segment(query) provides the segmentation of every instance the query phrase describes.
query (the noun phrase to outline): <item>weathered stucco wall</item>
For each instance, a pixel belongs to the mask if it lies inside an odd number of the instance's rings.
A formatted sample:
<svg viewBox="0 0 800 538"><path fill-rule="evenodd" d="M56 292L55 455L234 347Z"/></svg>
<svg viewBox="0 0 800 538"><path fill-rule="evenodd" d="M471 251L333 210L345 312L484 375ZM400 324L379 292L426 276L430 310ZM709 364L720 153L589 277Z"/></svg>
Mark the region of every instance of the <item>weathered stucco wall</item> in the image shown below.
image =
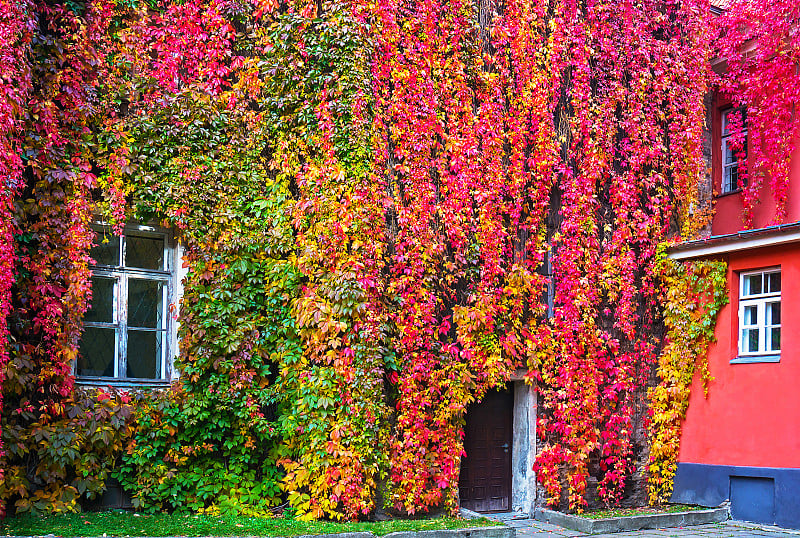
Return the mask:
<svg viewBox="0 0 800 538"><path fill-rule="evenodd" d="M512 459L512 510L527 513L533 513L536 497L536 481L535 474L532 468L536 453L536 422L537 402L534 388L522 381L513 382L514 401Z"/></svg>

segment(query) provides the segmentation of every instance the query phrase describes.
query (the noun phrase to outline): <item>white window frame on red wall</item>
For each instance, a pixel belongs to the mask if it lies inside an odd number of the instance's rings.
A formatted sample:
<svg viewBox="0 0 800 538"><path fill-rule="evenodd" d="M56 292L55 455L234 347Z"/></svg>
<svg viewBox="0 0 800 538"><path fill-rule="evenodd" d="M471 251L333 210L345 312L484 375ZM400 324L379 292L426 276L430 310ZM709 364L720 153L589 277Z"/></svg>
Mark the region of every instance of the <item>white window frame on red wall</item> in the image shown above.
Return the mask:
<svg viewBox="0 0 800 538"><path fill-rule="evenodd" d="M781 271L780 266L756 271L739 272L738 336L738 355L732 362L748 363L753 362L779 362L781 350L780 336L781 326L780 312L781 308ZM778 343L774 343L772 337L774 330L778 330ZM777 316L775 316L775 305L777 305ZM755 339L751 338L754 333L757 335ZM753 346L754 339L758 346ZM757 286L753 285L757 282L761 283Z"/></svg>

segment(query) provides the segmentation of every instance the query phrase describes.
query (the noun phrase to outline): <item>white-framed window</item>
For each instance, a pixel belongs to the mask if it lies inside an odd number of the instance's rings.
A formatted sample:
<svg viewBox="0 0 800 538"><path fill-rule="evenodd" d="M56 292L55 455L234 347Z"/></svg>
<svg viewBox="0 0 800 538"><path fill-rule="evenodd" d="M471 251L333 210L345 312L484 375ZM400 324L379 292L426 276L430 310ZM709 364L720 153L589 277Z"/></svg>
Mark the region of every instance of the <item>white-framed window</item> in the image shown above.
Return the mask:
<svg viewBox="0 0 800 538"><path fill-rule="evenodd" d="M744 108L732 108L721 112L721 144L722 166L722 193L734 192L741 188L739 176L739 157L747 158L747 143L746 112ZM733 150L733 133L730 127L731 121L734 117L738 117L744 128L743 133L743 146L740 151Z"/></svg>
<svg viewBox="0 0 800 538"><path fill-rule="evenodd" d="M749 362L779 359L781 347L781 276L780 267L760 271L740 273L739 313L739 360Z"/></svg>
<svg viewBox="0 0 800 538"><path fill-rule="evenodd" d="M97 224L95 244L92 250L92 300L85 317L79 355L75 365L75 374L80 381L110 383L154 383L168 381L170 377L175 328L169 307L174 301L176 282L173 238L169 230L148 226L128 225L121 235L116 235L107 227Z"/></svg>

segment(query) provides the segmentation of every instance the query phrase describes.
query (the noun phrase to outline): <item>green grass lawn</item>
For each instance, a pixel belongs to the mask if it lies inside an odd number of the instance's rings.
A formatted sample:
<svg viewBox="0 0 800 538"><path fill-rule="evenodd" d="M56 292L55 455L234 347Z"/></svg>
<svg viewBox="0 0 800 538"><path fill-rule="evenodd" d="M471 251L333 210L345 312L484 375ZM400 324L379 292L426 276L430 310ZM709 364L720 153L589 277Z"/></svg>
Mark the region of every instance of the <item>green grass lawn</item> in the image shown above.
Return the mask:
<svg viewBox="0 0 800 538"><path fill-rule="evenodd" d="M584 518L595 519L599 519L636 516L643 515L662 514L698 510L703 507L686 505L666 505L658 507L622 508L585 512L581 514L574 514Z"/></svg>
<svg viewBox="0 0 800 538"><path fill-rule="evenodd" d="M51 515L36 517L27 515L0 520L0 536L40 536L48 534L67 537L83 536L93 537L102 536L264 536L268 537L367 531L382 535L397 531L409 531L451 529L470 527L499 525L499 523L483 518L472 520L446 518L402 520L368 523L301 522L291 519L279 518L217 517L206 515L144 514L116 511L110 512Z"/></svg>

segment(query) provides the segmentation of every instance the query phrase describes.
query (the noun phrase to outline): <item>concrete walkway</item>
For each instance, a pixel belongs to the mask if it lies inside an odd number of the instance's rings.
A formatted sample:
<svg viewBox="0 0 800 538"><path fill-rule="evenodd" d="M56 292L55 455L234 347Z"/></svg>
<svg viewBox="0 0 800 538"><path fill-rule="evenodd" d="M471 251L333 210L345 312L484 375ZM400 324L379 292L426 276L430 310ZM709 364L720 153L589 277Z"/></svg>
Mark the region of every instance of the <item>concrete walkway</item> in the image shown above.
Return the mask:
<svg viewBox="0 0 800 538"><path fill-rule="evenodd" d="M502 522L517 529L517 538L549 538L568 537L619 538L637 537L642 538L666 538L670 537L681 538L692 537L715 538L774 537L783 537L800 538L800 531L795 531L737 521L686 527L645 530L608 534L588 535L532 519L521 513L504 513L500 514L489 514L488 517Z"/></svg>

